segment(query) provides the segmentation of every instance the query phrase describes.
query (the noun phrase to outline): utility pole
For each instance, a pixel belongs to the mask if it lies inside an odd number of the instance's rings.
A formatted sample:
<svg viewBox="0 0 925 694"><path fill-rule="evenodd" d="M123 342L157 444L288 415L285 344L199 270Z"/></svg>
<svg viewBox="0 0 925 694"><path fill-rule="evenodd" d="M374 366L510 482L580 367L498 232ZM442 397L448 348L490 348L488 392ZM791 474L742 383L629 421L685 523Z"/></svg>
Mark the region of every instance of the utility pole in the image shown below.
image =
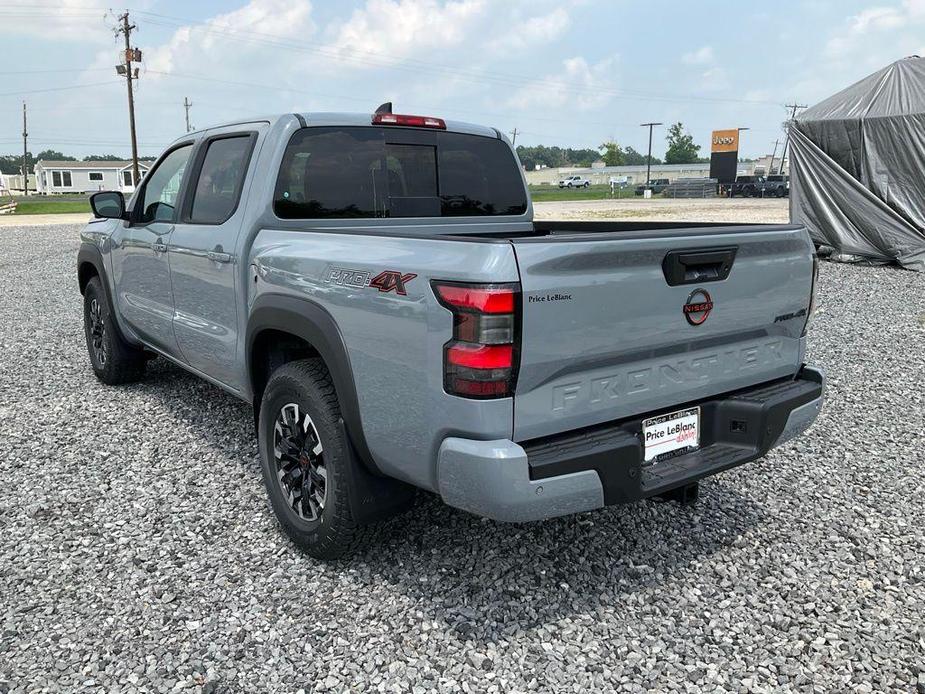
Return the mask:
<svg viewBox="0 0 925 694"><path fill-rule="evenodd" d="M22 165L23 181L23 186L24 196L28 196L28 154L27 139L28 135L27 130L27 108L25 100L23 103L23 130L22 134L23 138L23 161Z"/></svg>
<svg viewBox="0 0 925 694"><path fill-rule="evenodd" d="M778 137L775 141L770 162L768 169L768 174L773 174L774 168L774 162L776 154L777 149L780 143Z"/></svg>
<svg viewBox="0 0 925 694"><path fill-rule="evenodd" d="M783 168L789 144L789 126L788 131L785 136L785 140L778 173L783 175ZM791 113L788 122L794 120L796 114L798 109L803 109L808 106L794 103L785 105L785 107L791 109Z"/></svg>
<svg viewBox="0 0 925 694"><path fill-rule="evenodd" d="M512 137L512 146L516 146L516 138L519 131L518 131L516 127L515 127L511 133Z"/></svg>
<svg viewBox="0 0 925 694"><path fill-rule="evenodd" d="M652 122L641 124L641 127L648 127L649 129L648 147L647 164L646 187L650 186L651 178L652 145L653 130L654 126L659 126L664 123L659 122Z"/></svg>
<svg viewBox="0 0 925 694"><path fill-rule="evenodd" d="M131 47L130 39L131 31L137 27L129 23L129 13L127 11L119 17L123 25L115 32L123 34L125 43L124 64L116 66L117 73L126 75L131 139L133 170L133 182L136 187L140 181L139 171L135 119L133 89L132 80L137 78L139 69L132 67L133 61L141 61L141 52Z"/></svg>
<svg viewBox="0 0 925 694"><path fill-rule="evenodd" d="M185 121L187 134L192 131L189 119L189 110L193 103L189 102L187 97L184 97Z"/></svg>

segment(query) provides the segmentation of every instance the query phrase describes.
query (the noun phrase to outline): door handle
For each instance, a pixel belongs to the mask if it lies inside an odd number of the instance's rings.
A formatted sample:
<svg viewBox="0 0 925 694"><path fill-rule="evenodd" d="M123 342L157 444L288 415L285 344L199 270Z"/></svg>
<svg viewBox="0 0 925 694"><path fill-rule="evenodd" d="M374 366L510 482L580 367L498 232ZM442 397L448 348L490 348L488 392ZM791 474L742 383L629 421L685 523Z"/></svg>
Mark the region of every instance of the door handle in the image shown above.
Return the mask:
<svg viewBox="0 0 925 694"><path fill-rule="evenodd" d="M735 259L737 247L724 247L703 249L670 251L665 257L662 264L665 277L669 286L673 286L725 280L729 275Z"/></svg>
<svg viewBox="0 0 925 694"><path fill-rule="evenodd" d="M155 241L151 246L152 250L156 253L167 252L168 248L167 244L161 241Z"/></svg>
<svg viewBox="0 0 925 694"><path fill-rule="evenodd" d="M216 262L223 263L229 263L232 259L232 255L228 253L216 251L209 251L207 254L208 259Z"/></svg>

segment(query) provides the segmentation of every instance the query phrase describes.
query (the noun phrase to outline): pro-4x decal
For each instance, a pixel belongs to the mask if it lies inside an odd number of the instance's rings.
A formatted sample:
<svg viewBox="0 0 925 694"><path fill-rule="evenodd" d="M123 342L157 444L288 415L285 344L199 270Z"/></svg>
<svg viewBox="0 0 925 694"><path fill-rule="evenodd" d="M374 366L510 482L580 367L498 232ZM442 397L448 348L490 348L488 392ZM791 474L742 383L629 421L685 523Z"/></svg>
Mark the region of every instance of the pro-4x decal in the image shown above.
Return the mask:
<svg viewBox="0 0 925 694"><path fill-rule="evenodd" d="M395 290L398 295L406 295L405 284L409 282L418 275L411 273L403 274L399 271L387 270L382 272L370 281L370 286L375 287L381 292L388 292Z"/></svg>
<svg viewBox="0 0 925 694"><path fill-rule="evenodd" d="M359 288L371 287L383 293L394 291L399 295L407 296L405 285L418 276L414 273L404 273L393 270L386 270L371 278L370 271L333 266L329 266L326 270L323 278L324 282L345 286Z"/></svg>

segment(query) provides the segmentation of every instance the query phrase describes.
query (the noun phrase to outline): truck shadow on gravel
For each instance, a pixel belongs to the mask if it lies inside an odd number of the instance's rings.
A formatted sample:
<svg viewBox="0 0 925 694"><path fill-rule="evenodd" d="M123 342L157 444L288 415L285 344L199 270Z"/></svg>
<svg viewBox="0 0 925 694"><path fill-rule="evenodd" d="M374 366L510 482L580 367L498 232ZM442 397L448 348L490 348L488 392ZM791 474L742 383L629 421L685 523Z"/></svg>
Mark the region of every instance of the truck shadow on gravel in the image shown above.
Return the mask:
<svg viewBox="0 0 925 694"><path fill-rule="evenodd" d="M355 581L360 596L372 585L388 586L423 614L423 621L438 621L462 638L485 644L524 630L562 629L560 622L592 621L605 614L612 620L623 610L642 610L663 587L674 596L694 594L706 571L712 583L722 586L735 580L728 558L713 565L709 560L715 554L748 546L749 531L763 523L764 512L752 497L742 495L721 477L703 483L699 504L686 508L672 502L648 501L574 516L524 524L498 524L446 506L435 494L420 493L413 509L378 526L367 548L350 560L337 563L346 579ZM241 451L257 449L251 409L217 388L159 359L143 385L146 394L159 400L202 441L230 454L259 477L259 469L241 460ZM301 554L279 530L279 545L305 560L307 572L316 560ZM654 600L662 609L653 613L653 619L672 620L684 610L683 603L676 606L677 614L664 613L665 602Z"/></svg>

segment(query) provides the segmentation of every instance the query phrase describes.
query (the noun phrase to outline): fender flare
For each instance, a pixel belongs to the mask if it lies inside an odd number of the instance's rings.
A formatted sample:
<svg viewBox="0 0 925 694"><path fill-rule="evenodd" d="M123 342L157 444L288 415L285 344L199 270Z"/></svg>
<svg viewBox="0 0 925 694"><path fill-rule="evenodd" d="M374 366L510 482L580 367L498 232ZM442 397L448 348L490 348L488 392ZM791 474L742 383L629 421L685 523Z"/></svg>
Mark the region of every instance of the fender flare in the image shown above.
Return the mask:
<svg viewBox="0 0 925 694"><path fill-rule="evenodd" d="M259 334L266 330L273 330L293 335L303 340L313 347L324 361L333 381L347 434L361 461L373 473L382 475L372 456L364 434L355 383L349 357L343 337L334 319L329 312L316 302L309 299L280 294L270 293L260 295L254 302L247 322L245 355L250 392L255 400L258 394L258 385L255 381L252 365L254 345Z"/></svg>
<svg viewBox="0 0 925 694"><path fill-rule="evenodd" d="M130 345L136 343L127 339L119 324L119 319L116 315L116 307L105 271L105 266L102 254L99 248L95 245L83 240L78 251L77 261L78 279L80 292L83 296L86 284L81 281L81 269L86 263L93 266L104 290L110 309L114 316L113 325L119 338Z"/></svg>

